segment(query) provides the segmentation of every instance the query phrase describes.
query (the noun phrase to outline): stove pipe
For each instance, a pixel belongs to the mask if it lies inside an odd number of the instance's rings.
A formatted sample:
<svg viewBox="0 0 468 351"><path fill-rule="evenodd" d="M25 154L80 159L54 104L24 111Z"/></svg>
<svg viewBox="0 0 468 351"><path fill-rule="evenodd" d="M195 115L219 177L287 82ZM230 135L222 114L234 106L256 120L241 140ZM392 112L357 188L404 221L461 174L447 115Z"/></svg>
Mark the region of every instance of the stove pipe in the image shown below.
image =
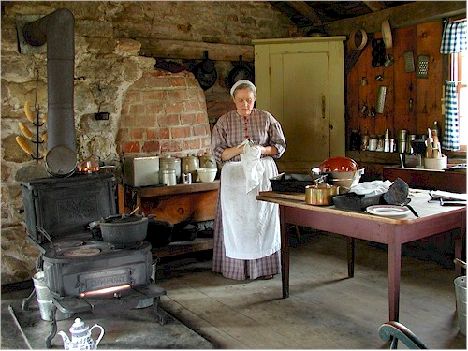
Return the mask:
<svg viewBox="0 0 468 351"><path fill-rule="evenodd" d="M76 155L76 142L74 118L74 60L75 56L74 47L74 17L71 11L67 9L62 8L56 10L50 14L33 22L26 23L22 30L26 42L33 46L38 46L43 45L47 40L47 63L48 85L48 150L59 145L64 145Z"/></svg>

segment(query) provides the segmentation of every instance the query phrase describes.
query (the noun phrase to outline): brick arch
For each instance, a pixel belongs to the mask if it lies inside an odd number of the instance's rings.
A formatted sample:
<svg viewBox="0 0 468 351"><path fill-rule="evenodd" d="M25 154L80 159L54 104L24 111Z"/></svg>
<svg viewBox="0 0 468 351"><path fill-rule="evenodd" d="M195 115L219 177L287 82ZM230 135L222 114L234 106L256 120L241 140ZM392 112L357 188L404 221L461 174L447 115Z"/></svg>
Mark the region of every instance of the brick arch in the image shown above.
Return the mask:
<svg viewBox="0 0 468 351"><path fill-rule="evenodd" d="M122 113L116 143L119 154L126 153L159 154L171 154L177 156L183 156L187 154L199 154L210 151L211 135L204 93L191 72L172 73L161 70L156 70L144 73L142 77L128 88L123 100Z"/></svg>

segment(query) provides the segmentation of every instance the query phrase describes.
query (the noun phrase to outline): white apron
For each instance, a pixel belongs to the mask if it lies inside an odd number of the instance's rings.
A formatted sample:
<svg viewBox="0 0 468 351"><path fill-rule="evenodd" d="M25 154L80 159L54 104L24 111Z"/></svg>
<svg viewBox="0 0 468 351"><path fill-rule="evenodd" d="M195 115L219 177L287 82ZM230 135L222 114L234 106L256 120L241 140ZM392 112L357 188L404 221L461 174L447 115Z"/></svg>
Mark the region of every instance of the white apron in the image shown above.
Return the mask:
<svg viewBox="0 0 468 351"><path fill-rule="evenodd" d="M279 205L256 200L259 191L266 191L271 190L270 178L278 174L276 165L271 157L263 157L259 161L263 167L257 167L259 174L253 175L247 171L248 178L255 177L259 183L251 191L246 192L246 184L253 184L247 179L241 162L229 162L223 166L221 174L221 192L220 199L221 203L224 241L226 256L238 259L255 259L271 255L281 248L279 213Z"/></svg>

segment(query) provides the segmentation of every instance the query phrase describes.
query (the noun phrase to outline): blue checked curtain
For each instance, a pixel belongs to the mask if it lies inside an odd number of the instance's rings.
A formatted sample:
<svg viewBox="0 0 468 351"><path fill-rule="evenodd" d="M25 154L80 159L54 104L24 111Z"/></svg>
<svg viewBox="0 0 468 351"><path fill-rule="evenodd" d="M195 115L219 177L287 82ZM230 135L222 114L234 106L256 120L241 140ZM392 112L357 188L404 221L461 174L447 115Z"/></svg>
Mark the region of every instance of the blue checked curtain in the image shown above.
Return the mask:
<svg viewBox="0 0 468 351"><path fill-rule="evenodd" d="M454 151L460 150L459 125L458 102L458 96L457 91L456 82L452 81L446 81L445 86L445 123L444 134L442 144L444 149Z"/></svg>
<svg viewBox="0 0 468 351"><path fill-rule="evenodd" d="M467 24L466 20L456 22L447 22L445 26L441 44L440 52L444 54L461 52L462 51L468 50L467 29L466 31Z"/></svg>

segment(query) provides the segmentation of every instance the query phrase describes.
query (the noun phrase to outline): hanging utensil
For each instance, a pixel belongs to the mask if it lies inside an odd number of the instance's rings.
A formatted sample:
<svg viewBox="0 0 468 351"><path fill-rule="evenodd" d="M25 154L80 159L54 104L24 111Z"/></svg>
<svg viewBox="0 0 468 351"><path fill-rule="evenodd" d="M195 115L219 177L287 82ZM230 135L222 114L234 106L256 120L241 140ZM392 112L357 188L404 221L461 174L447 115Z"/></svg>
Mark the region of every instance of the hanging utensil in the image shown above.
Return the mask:
<svg viewBox="0 0 468 351"><path fill-rule="evenodd" d="M198 82L203 90L206 90L213 86L217 79L217 73L215 68L214 61L210 60L208 56L208 51L204 51L204 60L196 65L193 72Z"/></svg>
<svg viewBox="0 0 468 351"><path fill-rule="evenodd" d="M465 262L458 258L455 258L453 261L454 263L459 265L464 269L466 270L467 269L467 265L466 262Z"/></svg>

